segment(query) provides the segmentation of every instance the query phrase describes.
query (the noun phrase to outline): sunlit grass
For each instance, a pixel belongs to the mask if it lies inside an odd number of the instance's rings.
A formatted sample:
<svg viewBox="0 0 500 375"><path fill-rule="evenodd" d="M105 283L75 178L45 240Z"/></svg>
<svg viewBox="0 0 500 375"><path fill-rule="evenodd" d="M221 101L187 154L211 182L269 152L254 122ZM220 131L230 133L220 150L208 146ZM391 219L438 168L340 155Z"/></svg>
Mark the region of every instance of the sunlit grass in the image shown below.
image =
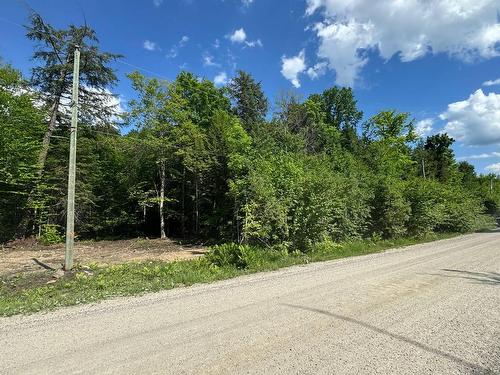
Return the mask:
<svg viewBox="0 0 500 375"><path fill-rule="evenodd" d="M317 247L312 251L306 254L298 252L286 252L267 249L252 248L245 269L229 265L220 267L215 265L205 258L186 261L168 262L128 263L103 267L91 264L85 268L77 267L75 271L54 282L47 284L51 279L52 273L48 271L32 274L22 274L12 277L0 279L0 316L9 316L22 313L30 313L62 307L93 302L114 297L137 295L201 283L207 283L257 272L274 270L285 267L379 252L388 249L441 239L453 237L453 233L428 236L423 239L408 238L393 240L367 241L356 241L340 244L329 244Z"/></svg>

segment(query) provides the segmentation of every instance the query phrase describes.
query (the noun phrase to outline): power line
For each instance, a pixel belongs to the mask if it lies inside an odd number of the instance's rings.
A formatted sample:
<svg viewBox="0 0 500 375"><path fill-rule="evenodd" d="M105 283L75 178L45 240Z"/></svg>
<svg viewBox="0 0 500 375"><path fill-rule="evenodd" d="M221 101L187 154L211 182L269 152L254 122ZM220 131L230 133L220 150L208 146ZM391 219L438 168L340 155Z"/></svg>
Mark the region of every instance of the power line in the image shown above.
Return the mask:
<svg viewBox="0 0 500 375"><path fill-rule="evenodd" d="M160 78L165 80L169 80L167 77L163 76L160 74L139 66L117 59L116 61L120 63L143 71L155 75Z"/></svg>
<svg viewBox="0 0 500 375"><path fill-rule="evenodd" d="M164 80L168 80L170 79L161 74L135 64L130 63L126 61L125 62L123 57L121 58L116 59L116 62L120 63L127 66L146 72ZM0 21L2 21L21 28L33 31L35 31L41 34L48 36L53 37L53 35L45 31L36 30L31 27L24 25L18 23L10 20L4 17L0 17Z"/></svg>
<svg viewBox="0 0 500 375"><path fill-rule="evenodd" d="M165 76L161 74L135 64L130 63L126 61L121 57L114 60L119 63L142 71L153 75L164 80L171 80ZM34 30L33 28L28 26L20 24L0 16L0 20L19 27L30 30ZM36 31L40 33L48 36L53 37L53 35L44 31ZM239 106L248 109L254 109L245 105L239 104Z"/></svg>

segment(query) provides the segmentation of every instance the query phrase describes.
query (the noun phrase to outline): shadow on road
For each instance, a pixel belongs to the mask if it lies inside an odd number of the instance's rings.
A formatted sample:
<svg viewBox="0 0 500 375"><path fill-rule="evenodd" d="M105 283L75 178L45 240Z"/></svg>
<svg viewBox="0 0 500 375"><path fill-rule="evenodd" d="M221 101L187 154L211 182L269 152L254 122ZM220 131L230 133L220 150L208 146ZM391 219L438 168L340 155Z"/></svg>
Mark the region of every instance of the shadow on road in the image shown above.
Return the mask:
<svg viewBox="0 0 500 375"><path fill-rule="evenodd" d="M494 372L488 369L469 362L463 359L451 354L438 349L433 348L410 338L405 337L401 335L393 333L365 322L339 314L320 309L290 304L282 303L282 305L293 308L318 313L353 324L360 326L369 330L392 338L411 345L432 354L436 355L454 362L471 370L473 374L494 374Z"/></svg>
<svg viewBox="0 0 500 375"><path fill-rule="evenodd" d="M462 270L450 269L443 269L441 270L447 272L447 274L432 274L432 275L451 278L457 278L470 280L474 281L474 284L480 284L495 285L500 286L500 274L495 272L475 272Z"/></svg>

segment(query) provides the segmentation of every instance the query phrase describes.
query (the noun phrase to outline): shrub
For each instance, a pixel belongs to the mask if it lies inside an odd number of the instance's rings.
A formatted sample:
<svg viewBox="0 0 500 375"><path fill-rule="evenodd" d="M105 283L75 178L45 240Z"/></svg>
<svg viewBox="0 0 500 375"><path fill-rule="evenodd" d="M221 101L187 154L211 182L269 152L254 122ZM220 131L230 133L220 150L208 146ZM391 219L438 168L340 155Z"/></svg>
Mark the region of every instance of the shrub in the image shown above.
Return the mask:
<svg viewBox="0 0 500 375"><path fill-rule="evenodd" d="M488 214L481 214L476 218L475 225L475 230L480 231L485 231L490 230L496 227L497 226L497 222L493 216Z"/></svg>
<svg viewBox="0 0 500 375"><path fill-rule="evenodd" d="M382 181L376 186L372 203L372 233L379 234L383 239L398 238L403 237L407 232L407 224L410 217L411 208L409 203L402 194L403 192L402 184L396 181Z"/></svg>
<svg viewBox="0 0 500 375"><path fill-rule="evenodd" d="M48 245L55 244L63 242L64 238L60 232L59 230L59 226L54 224L46 224L42 226L42 228L40 238L40 242L45 245Z"/></svg>
<svg viewBox="0 0 500 375"><path fill-rule="evenodd" d="M243 209L243 226L244 238L252 243L275 245L283 242L290 243L292 248L307 252L316 244L327 238L340 241L361 237L366 230L366 224L369 214L368 195L360 184L356 176L347 176L337 171L327 157L302 155L278 154L256 160L250 173L247 198L248 200Z"/></svg>
<svg viewBox="0 0 500 375"><path fill-rule="evenodd" d="M208 262L215 265L219 267L235 267L239 269L244 269L248 267L248 254L251 250L250 246L246 245L242 245L233 243L227 243L225 244L212 246L210 250L206 256Z"/></svg>
<svg viewBox="0 0 500 375"><path fill-rule="evenodd" d="M443 215L440 202L442 194L442 189L439 183L432 180L414 179L409 182L404 195L410 204L411 212L408 223L408 231L411 235L418 236L424 236L433 232L436 226L442 219Z"/></svg>

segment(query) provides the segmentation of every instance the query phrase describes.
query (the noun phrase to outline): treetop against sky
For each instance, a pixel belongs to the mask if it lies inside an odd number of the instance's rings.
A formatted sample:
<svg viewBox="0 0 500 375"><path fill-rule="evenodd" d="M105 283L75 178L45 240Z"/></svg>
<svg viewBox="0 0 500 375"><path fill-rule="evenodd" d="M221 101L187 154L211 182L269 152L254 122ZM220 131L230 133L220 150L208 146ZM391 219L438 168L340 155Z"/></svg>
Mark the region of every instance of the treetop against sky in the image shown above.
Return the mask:
<svg viewBox="0 0 500 375"><path fill-rule="evenodd" d="M394 108L411 113L417 123L417 131L423 135L444 131L457 140L454 146L458 159L470 160L481 173L500 173L500 25L498 17L500 6L497 0L472 1L468 0L405 1L389 0L304 0L282 1L252 0L192 0L96 1L31 0L29 4L51 24L62 28L71 23L82 24L86 22L96 30L103 49L125 55L114 64L121 82L112 90L119 96L122 106L135 95L125 75L137 67L142 68L144 74L173 80L181 70L188 70L214 81L217 86L226 85L239 69L247 71L262 82L263 88L271 103L281 91L292 89L304 97L314 92L321 92L334 84L352 87L367 119L382 109ZM32 65L32 42L25 37L26 31L18 25L27 24L28 10L19 0L4 0L0 22L0 56L28 75Z"/></svg>

